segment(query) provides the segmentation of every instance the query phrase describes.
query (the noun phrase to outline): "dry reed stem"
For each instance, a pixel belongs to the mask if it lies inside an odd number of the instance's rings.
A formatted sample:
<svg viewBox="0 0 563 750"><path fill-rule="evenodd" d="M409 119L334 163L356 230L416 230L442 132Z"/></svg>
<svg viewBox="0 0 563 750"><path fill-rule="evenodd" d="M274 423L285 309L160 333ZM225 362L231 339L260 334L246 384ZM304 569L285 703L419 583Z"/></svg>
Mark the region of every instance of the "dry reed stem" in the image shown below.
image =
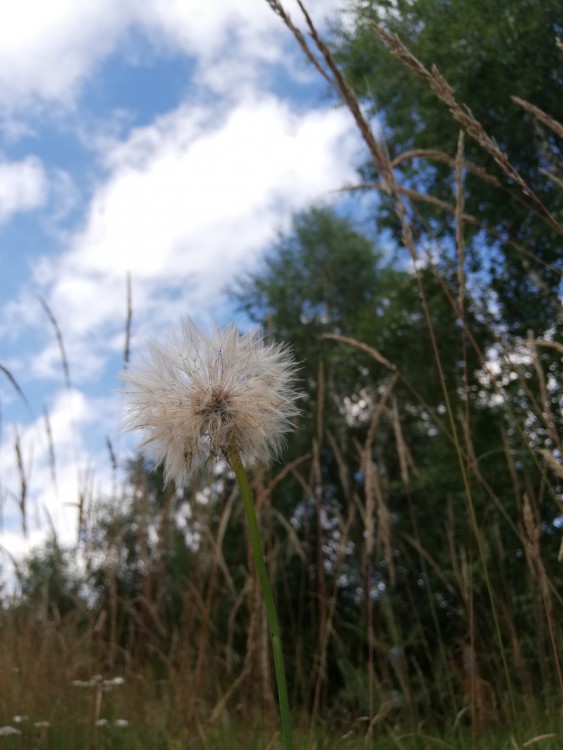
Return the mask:
<svg viewBox="0 0 563 750"><path fill-rule="evenodd" d="M437 149L424 149L420 148L406 151L396 156L391 162L392 167L400 166L405 161L422 157L429 160L442 162L455 169L458 160L445 152ZM464 160L462 164L462 169L471 172L493 187L504 190L507 189L496 177L492 175L483 168L468 161Z"/></svg>
<svg viewBox="0 0 563 750"><path fill-rule="evenodd" d="M281 3L276 0L266 0L266 1L275 14L279 16L294 36L305 55L324 79L332 86L334 83L324 69L310 48L304 36L298 27L293 24L289 15L285 10Z"/></svg>
<svg viewBox="0 0 563 750"><path fill-rule="evenodd" d="M524 548L529 567L537 581L542 600L544 611L549 633L552 651L560 689L563 693L563 673L560 661L556 635L557 629L553 620L553 608L549 583L541 555L540 545L541 523L532 509L528 494L524 492L523 518L524 538Z"/></svg>
<svg viewBox="0 0 563 750"><path fill-rule="evenodd" d="M333 340L353 346L367 353L375 360L391 371L395 372L398 368L382 355L373 347L350 337L337 334L332 334L328 333L321 336L325 339Z"/></svg>
<svg viewBox="0 0 563 750"><path fill-rule="evenodd" d="M369 566L375 538L375 513L377 513L378 522L377 527L377 541L382 545L389 572L391 584L395 583L395 575L391 536L390 515L384 499L379 480L378 473L372 458L372 448L377 426L381 417L385 413L387 402L397 381L397 374L386 384L372 416L362 451L361 466L365 476L365 507L362 515L365 530L364 557L365 564ZM367 591L370 602L371 597Z"/></svg>
<svg viewBox="0 0 563 750"><path fill-rule="evenodd" d="M563 344L559 343L560 342L551 341L543 339L535 339L535 344L542 347L551 348L563 354Z"/></svg>
<svg viewBox="0 0 563 750"><path fill-rule="evenodd" d="M127 369L130 357L130 351L131 335L133 311L132 304L132 294L131 275L128 271L126 278L126 313L125 336L123 363L123 370Z"/></svg>
<svg viewBox="0 0 563 750"><path fill-rule="evenodd" d="M492 238L503 242L505 246L514 250L526 258L542 266L558 276L563 276L563 271L536 255L523 245L511 239L507 239L499 232L493 228L486 225L480 220L471 214L463 213L462 218L463 222L477 227ZM415 203L425 203L436 207L450 214L455 215L457 209L454 205L433 196L422 193L414 189L398 186L397 190L400 195ZM372 183L368 182L355 185L348 185L340 188L338 192L348 192L366 190L373 190L384 191L384 184L376 182ZM528 276L536 287L546 290L546 284L534 274L532 269L527 267Z"/></svg>
<svg viewBox="0 0 563 750"><path fill-rule="evenodd" d="M463 175L464 149L464 136L463 131L459 131L458 144L455 163L455 184L456 188L455 193L455 231L458 262L458 307L461 313L464 318L465 298L465 257L463 221L464 205Z"/></svg>
<svg viewBox="0 0 563 750"><path fill-rule="evenodd" d="M563 190L563 180L552 172L544 168L540 168L540 173L542 174L555 184L561 189Z"/></svg>
<svg viewBox="0 0 563 750"><path fill-rule="evenodd" d="M346 521L340 518L341 533L335 557L333 573L334 584L328 602L324 627L321 636L319 659L319 671L322 675L326 672L328 653L328 648L331 638L336 636L333 625L338 601L338 582L344 560L353 523L355 519L356 508L359 504L359 499L354 495L353 502L348 503L348 515ZM310 724L310 742L320 701L320 694L321 684L318 679L315 686L315 693ZM335 458L340 452L334 440L333 444L336 449Z"/></svg>
<svg viewBox="0 0 563 750"><path fill-rule="evenodd" d="M16 379L10 371L4 365L0 364L0 372L2 372L10 383L31 414L32 414L31 407L28 400L19 384Z"/></svg>
<svg viewBox="0 0 563 750"><path fill-rule="evenodd" d="M410 480L409 471L411 469L414 475L419 475L410 451L407 444L404 439L401 426L397 401L394 397L392 402L391 410L387 410L388 415L393 429L397 450L397 454L399 458L400 474L402 483L407 486Z"/></svg>
<svg viewBox="0 0 563 750"><path fill-rule="evenodd" d="M530 747L541 742L547 741L558 737L558 735L554 733L548 733L544 734L538 735L523 742L523 748Z"/></svg>
<svg viewBox="0 0 563 750"><path fill-rule="evenodd" d="M50 419L49 412L46 406L45 406L43 411L44 417L45 430L47 438L47 442L49 465L51 477L53 484L56 490L57 483L56 460L53 437Z"/></svg>
<svg viewBox="0 0 563 750"><path fill-rule="evenodd" d="M296 0L304 16L309 32L324 60L332 76L332 83L343 101L353 116L359 131L371 154L382 180L386 183L388 190L392 195L396 193L396 185L388 154L383 143L377 141L352 89L347 84L329 49L320 37L312 21L301 0Z"/></svg>
<svg viewBox="0 0 563 750"><path fill-rule="evenodd" d="M15 426L14 446L16 457L16 462L20 484L20 490L18 502L21 518L23 536L27 539L28 532L27 513L27 507L28 485L23 460L22 448L18 430Z"/></svg>
<svg viewBox="0 0 563 750"><path fill-rule="evenodd" d="M550 438L556 447L562 449L561 441L555 427L556 422L551 410L550 402L545 375L538 352L535 338L530 331L527 340L527 344L532 356L532 362L536 375L540 393L540 413Z"/></svg>
<svg viewBox="0 0 563 750"><path fill-rule="evenodd" d="M563 139L563 125L539 108L525 100L524 100L517 96L511 96L511 99L525 110L534 116L534 118L541 122L553 131L558 137Z"/></svg>
<svg viewBox="0 0 563 750"><path fill-rule="evenodd" d="M44 298L40 295L38 295L38 299L54 329L56 339L60 354L66 388L70 391L72 387L71 385L70 370L63 339L61 331L53 312Z"/></svg>
<svg viewBox="0 0 563 750"><path fill-rule="evenodd" d="M443 77L435 65L430 71L410 52L397 35L388 31L379 23L371 22L371 26L386 43L390 49L392 54L399 59L418 76L427 83L434 92L446 105L454 118L465 130L494 160L501 169L545 215L548 219L551 225L559 234L563 234L563 229L536 194L527 184L495 141L490 137L481 124L467 107L461 107L456 100L451 87Z"/></svg>
<svg viewBox="0 0 563 750"><path fill-rule="evenodd" d="M558 478L563 479L563 467L558 459L554 455L550 450L544 449L539 449L538 451L542 456L546 462L549 467Z"/></svg>

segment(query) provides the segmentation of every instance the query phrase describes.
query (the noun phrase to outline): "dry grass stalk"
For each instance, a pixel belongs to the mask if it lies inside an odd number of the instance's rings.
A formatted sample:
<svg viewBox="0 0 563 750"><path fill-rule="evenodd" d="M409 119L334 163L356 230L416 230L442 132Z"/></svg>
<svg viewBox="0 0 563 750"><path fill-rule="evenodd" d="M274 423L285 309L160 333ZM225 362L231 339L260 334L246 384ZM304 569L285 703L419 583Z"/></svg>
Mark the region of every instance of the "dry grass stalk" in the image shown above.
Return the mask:
<svg viewBox="0 0 563 750"><path fill-rule="evenodd" d="M362 514L365 532L364 557L367 565L370 561L375 539L375 513L377 513L378 522L377 529L377 539L382 545L389 572L391 583L395 583L395 576L391 536L390 515L385 503L379 480L379 475L372 458L372 448L377 426L386 409L386 405L397 380L395 375L387 384L380 397L371 419L362 453L361 464L365 477L365 507Z"/></svg>
<svg viewBox="0 0 563 750"><path fill-rule="evenodd" d="M0 372L2 372L10 383L20 398L26 406L29 412L31 412L31 408L29 403L23 391L19 385L16 379L10 371L4 365L0 364Z"/></svg>
<svg viewBox="0 0 563 750"><path fill-rule="evenodd" d="M365 352L375 360L391 371L396 371L397 367L393 364L373 347L350 337L337 334L331 334L327 333L322 335L322 338L336 341L353 346Z"/></svg>
<svg viewBox="0 0 563 750"><path fill-rule="evenodd" d="M131 274L127 272L126 283L126 314L125 335L123 369L126 369L129 362L130 355L131 332L133 311L132 304L132 295Z"/></svg>
<svg viewBox="0 0 563 750"><path fill-rule="evenodd" d="M391 402L391 408L388 412L391 423L393 428L399 461L401 480L406 487L410 482L409 469L413 469L414 473L417 473L411 453L404 439L400 422L397 400L394 397Z"/></svg>
<svg viewBox="0 0 563 750"><path fill-rule="evenodd" d="M543 339L535 339L535 344L542 347L551 348L563 354L563 344L555 341L551 341Z"/></svg>
<svg viewBox="0 0 563 750"><path fill-rule="evenodd" d="M46 301L42 296L38 295L38 298L47 316L53 327L61 359L66 387L70 392L71 388L70 370L63 339L61 331L57 321L50 307Z"/></svg>
<svg viewBox="0 0 563 750"><path fill-rule="evenodd" d="M555 184L561 189L563 190L563 180L552 172L544 168L540 168L540 173L542 174Z"/></svg>
<svg viewBox="0 0 563 750"><path fill-rule="evenodd" d="M21 518L23 536L27 539L28 532L27 515L27 507L28 485L23 459L22 448L19 433L15 426L14 446L16 457L16 462L20 484L20 492L18 502Z"/></svg>
<svg viewBox="0 0 563 750"><path fill-rule="evenodd" d="M56 488L57 484L56 461L53 436L48 408L44 407L44 416L45 430L47 438L47 442L50 472L52 481L55 488Z"/></svg>
<svg viewBox="0 0 563 750"><path fill-rule="evenodd" d="M557 630L553 618L553 608L549 583L541 555L540 546L541 523L532 509L528 494L524 492L523 519L523 536L526 558L531 571L536 578L541 596L551 643L553 657L560 688L563 693L563 673L560 661L556 635Z"/></svg>
<svg viewBox="0 0 563 750"><path fill-rule="evenodd" d="M538 411L538 416L541 416L547 430L548 434L554 445L560 449L562 448L561 442L555 426L556 422L551 410L550 402L545 375L538 352L535 338L530 332L527 339L528 347L532 356L532 363L535 371L539 388L541 400Z"/></svg>
<svg viewBox="0 0 563 750"><path fill-rule="evenodd" d="M341 72L327 46L320 37L312 21L301 0L296 0L303 14L311 36L323 57L332 77L332 83L343 101L353 116L359 131L371 154L375 165L390 194L396 194L396 184L387 151L383 143L377 141L369 124L362 112L356 96L344 79Z"/></svg>
<svg viewBox="0 0 563 750"><path fill-rule="evenodd" d="M545 460L549 467L558 478L563 479L563 467L559 460L556 458L552 452L546 449L539 449L538 453L539 452Z"/></svg>
<svg viewBox="0 0 563 750"><path fill-rule="evenodd" d="M455 169L457 162L457 157L453 158L445 152L437 149L413 149L404 152L395 157L391 162L392 167L400 166L403 162L420 157L434 161L439 161L444 163ZM464 160L462 164L462 169L471 172L493 187L505 190L505 186L494 176L481 167L470 162Z"/></svg>
<svg viewBox="0 0 563 750"><path fill-rule="evenodd" d="M538 120L555 132L558 137L563 139L563 125L536 106L517 96L511 96L511 99L525 110L531 114Z"/></svg>
<svg viewBox="0 0 563 750"><path fill-rule="evenodd" d="M391 50L392 54L399 59L417 75L424 80L449 109L453 117L465 130L494 160L501 169L522 191L537 207L548 220L551 225L559 234L563 234L563 229L545 206L541 200L527 184L495 141L490 137L481 124L467 107L460 106L454 96L452 88L443 77L434 65L430 71L410 52L397 35L387 31L380 23L372 22L372 26L378 35L384 40Z"/></svg>
<svg viewBox="0 0 563 750"><path fill-rule="evenodd" d="M464 200L463 179L464 133L460 131L458 139L458 145L455 164L455 183L456 189L455 194L456 198L455 209L455 222L456 242L458 261L458 307L463 318L465 305L465 256L464 239L463 218ZM466 341L463 337L461 341Z"/></svg>
<svg viewBox="0 0 563 750"><path fill-rule="evenodd" d="M555 275L563 276L563 272L547 261L539 257L519 242L504 237L502 233L487 225L471 214L463 213L462 218L463 222L477 227L492 238L496 240L502 240L506 247L514 250L527 259L546 268ZM397 191L401 196L408 198L411 203L426 203L455 216L456 212L456 206L434 196L425 194L414 189L398 186ZM341 191L354 191L373 190L384 191L384 183L372 182L344 186ZM525 265L530 279L539 289L547 290L546 286L529 265Z"/></svg>

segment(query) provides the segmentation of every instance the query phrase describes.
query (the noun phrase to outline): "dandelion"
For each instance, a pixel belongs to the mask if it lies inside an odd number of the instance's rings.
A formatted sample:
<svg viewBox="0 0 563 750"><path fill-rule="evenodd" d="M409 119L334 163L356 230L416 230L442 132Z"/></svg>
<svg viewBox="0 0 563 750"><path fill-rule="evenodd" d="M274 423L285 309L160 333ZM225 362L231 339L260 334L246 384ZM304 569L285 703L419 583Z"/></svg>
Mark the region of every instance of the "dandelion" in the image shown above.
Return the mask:
<svg viewBox="0 0 563 750"><path fill-rule="evenodd" d="M126 427L143 430L147 434L142 445L159 464L164 464L166 480L184 486L195 469L214 459L225 458L235 474L246 513L250 541L270 628L279 702L284 750L292 750L291 727L279 623L264 558L251 488L244 468L279 455L285 433L292 428L291 418L300 413L295 401L302 396L294 387L296 363L285 345L267 343L259 332L239 334L235 326L214 330L208 337L191 320L185 318L180 332L164 343L149 343L149 355L141 365L124 373L127 408Z"/></svg>
<svg viewBox="0 0 563 750"><path fill-rule="evenodd" d="M259 331L239 334L233 325L206 335L191 320L185 318L179 333L172 335L166 343L149 342L149 355L142 364L125 372L123 376L128 403L125 425L130 429L142 429L147 434L142 446L156 462L164 464L166 480L174 480L178 486L184 486L195 469L211 460L223 457L228 458L231 451L236 450L246 466L268 461L279 454L284 434L291 429L291 418L300 413L295 402L300 396L294 387L296 364L284 345L266 343Z"/></svg>

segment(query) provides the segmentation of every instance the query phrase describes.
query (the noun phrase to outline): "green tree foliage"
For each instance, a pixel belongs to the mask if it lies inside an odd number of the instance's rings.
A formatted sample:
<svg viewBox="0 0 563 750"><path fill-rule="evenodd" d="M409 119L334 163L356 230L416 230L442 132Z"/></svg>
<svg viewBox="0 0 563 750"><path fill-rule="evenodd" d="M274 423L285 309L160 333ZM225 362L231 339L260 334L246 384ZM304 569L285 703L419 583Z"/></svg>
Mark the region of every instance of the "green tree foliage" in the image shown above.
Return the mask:
<svg viewBox="0 0 563 750"><path fill-rule="evenodd" d="M71 554L68 549L60 545L58 540L54 534L46 542L44 546L31 552L16 569L17 578L21 598L25 604L36 613L39 618L44 617L60 619L71 613L86 613L86 602L80 572L73 567Z"/></svg>
<svg viewBox="0 0 563 750"><path fill-rule="evenodd" d="M563 222L563 194L556 180L561 180L563 145L556 133L511 100L512 94L528 101L559 122L563 121L563 101L559 92L563 78L563 53L556 46L556 37L561 31L561 9L559 1L502 0L493 4L484 0L416 0L386 0L376 3L369 0L355 4L349 24L337 36L337 56L349 82L371 113L382 121L384 136L392 159L412 150L428 149L455 158L459 128L447 107L409 67L392 56L369 23L377 20L397 35L429 70L434 64L452 87L459 105L466 105L501 148L556 221ZM468 248L473 270L490 280L513 332L541 331L553 321L561 275L561 237L543 213L512 183L475 140L466 137L464 158L497 178L501 186L494 187L469 170L465 176L465 209L485 229ZM453 204L452 167L435 158L420 155L398 165L401 183ZM431 205L417 202L421 230L447 237L453 222L451 215ZM383 200L380 218L395 226L392 202ZM363 172L369 181L373 174L368 165Z"/></svg>
<svg viewBox="0 0 563 750"><path fill-rule="evenodd" d="M450 508L453 533L467 534L468 525L464 487L445 411L445 394L441 389L427 320L422 311L416 274L384 263L373 242L356 231L349 221L324 208L315 208L296 217L291 232L281 237L268 255L261 270L241 281L231 294L250 318L292 345L303 364L304 387L309 397L300 430L289 438L289 457L303 453L313 441L318 447L319 474L313 466L305 495L295 481L280 485L274 501L296 525L308 551L308 595L300 604L286 593L303 591L302 568L298 560L284 567L285 584L283 593L289 609L296 613L306 604L307 637L315 644L315 628L322 630L322 612L316 612L321 588L335 586L340 627L364 634L353 648L365 648L365 600L381 585L393 600L389 606L378 596L378 621L387 618L380 648L395 646L409 638L424 650L430 631L438 639L435 596L441 596L443 625L452 631L451 643L464 632L464 618L457 616L461 594L434 577L417 550L432 550L434 564L449 567L445 525ZM500 418L486 401L478 405L480 359L472 346L462 349L463 336L450 302L454 280L438 278L431 267L419 271L440 356L448 396L458 409L460 390L471 400L469 429L479 456L497 447ZM342 528L337 519L347 518L352 503L366 506L365 457L362 452L374 412L393 376L397 376L392 395L381 416L369 458L377 468L390 522L388 532L377 531L378 538L390 532L392 552L377 544L367 560L364 556L365 529L360 518L350 531L353 546L336 583L329 560L337 548ZM332 651L328 663L334 690L356 656ZM321 337L333 333L355 339L372 347L391 364L387 367L363 351ZM488 340L486 329L467 300L466 319L476 341L484 348ZM507 485L507 472L496 469L496 488ZM420 631L411 621L415 605ZM351 479L347 491L343 484L343 472ZM357 589L365 591L359 603Z"/></svg>

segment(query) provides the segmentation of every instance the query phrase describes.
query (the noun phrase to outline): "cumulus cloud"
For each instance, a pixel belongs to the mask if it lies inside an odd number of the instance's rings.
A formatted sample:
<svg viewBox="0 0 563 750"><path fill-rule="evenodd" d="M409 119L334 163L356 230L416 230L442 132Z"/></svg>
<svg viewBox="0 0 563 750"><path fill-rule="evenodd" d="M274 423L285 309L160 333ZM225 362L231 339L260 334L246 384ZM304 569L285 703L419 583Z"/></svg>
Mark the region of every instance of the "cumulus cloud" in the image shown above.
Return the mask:
<svg viewBox="0 0 563 750"><path fill-rule="evenodd" d="M97 0L20 0L3 13L0 29L0 110L9 111L43 102L59 102L66 106L72 104L84 84L103 60L116 51L128 33L139 29L157 48L172 49L198 58L198 80L224 92L233 84L231 76L236 69L239 84L242 71L256 75L259 69L248 65L248 60L278 62L289 33L263 0L244 0L234 3L230 0L191 0L188 4L183 0ZM310 0L310 9L320 22L340 4L340 0ZM219 76L215 62L230 59ZM296 19L301 15L293 2L289 2Z"/></svg>
<svg viewBox="0 0 563 750"><path fill-rule="evenodd" d="M83 0L79 3L68 0L19 0L3 12L0 27L0 105L6 109L32 103L35 99L69 101L94 65L112 50L128 19L128 2L108 0Z"/></svg>
<svg viewBox="0 0 563 750"><path fill-rule="evenodd" d="M175 298L182 312L211 308L227 282L254 262L292 213L332 190L336 190L353 175L353 154L358 145L345 112L336 110L298 113L270 96L245 100L220 118L212 113L182 107L117 143L106 153L110 175L95 193L83 228L73 237L68 251L60 257L42 260L38 267L42 283L50 284L49 301L58 319L62 321L70 359L74 357L86 367L82 375L96 376L103 364L101 349L110 356L112 334L115 347L121 347L125 305L125 277L130 272L135 288L135 316L171 321L177 312L173 301L163 304L162 291L176 289ZM58 372L56 347L52 344L34 359L34 370L39 376Z"/></svg>
<svg viewBox="0 0 563 750"><path fill-rule="evenodd" d="M47 179L42 164L38 158L31 156L17 162L0 161L0 223L6 223L14 214L35 209L45 203L47 196Z"/></svg>

